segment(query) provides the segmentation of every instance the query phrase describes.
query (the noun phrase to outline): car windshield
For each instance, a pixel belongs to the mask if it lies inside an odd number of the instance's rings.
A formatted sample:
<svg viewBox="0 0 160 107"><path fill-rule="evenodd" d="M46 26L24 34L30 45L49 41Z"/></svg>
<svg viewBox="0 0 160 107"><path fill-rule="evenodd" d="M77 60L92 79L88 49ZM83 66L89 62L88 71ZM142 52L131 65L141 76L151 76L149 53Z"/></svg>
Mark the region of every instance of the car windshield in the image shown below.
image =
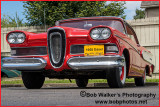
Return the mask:
<svg viewBox="0 0 160 107"><path fill-rule="evenodd" d="M72 21L60 22L59 25L61 26L70 27L83 29L87 29L88 30L92 27L100 25L109 26L120 31L120 32L124 33L124 28L121 21L117 20L106 20L102 19L104 20L100 19L96 19L98 20L80 20Z"/></svg>

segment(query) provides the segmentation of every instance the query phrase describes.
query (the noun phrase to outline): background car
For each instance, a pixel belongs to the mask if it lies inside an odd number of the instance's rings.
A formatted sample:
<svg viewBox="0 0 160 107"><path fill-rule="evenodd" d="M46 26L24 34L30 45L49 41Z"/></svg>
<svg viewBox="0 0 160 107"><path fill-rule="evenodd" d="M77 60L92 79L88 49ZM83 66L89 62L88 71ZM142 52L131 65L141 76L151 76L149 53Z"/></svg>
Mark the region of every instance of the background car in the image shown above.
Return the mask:
<svg viewBox="0 0 160 107"><path fill-rule="evenodd" d="M21 72L17 70L8 70L4 69L1 67L1 78L5 77L9 78L16 77L20 77L21 76ZM1 60L1 62L1 66L3 63Z"/></svg>

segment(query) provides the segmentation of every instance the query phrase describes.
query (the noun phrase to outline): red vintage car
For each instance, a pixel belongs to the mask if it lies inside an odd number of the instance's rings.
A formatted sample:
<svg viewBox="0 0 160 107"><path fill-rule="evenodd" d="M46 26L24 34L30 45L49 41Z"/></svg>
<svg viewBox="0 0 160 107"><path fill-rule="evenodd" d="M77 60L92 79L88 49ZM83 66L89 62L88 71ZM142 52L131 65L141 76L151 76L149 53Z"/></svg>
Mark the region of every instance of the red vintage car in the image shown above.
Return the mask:
<svg viewBox="0 0 160 107"><path fill-rule="evenodd" d="M61 20L56 22L56 26L52 27L48 29L47 33L40 33L38 34L25 31L20 31L18 30L9 32L6 37L6 39L9 44L11 48L11 57L3 58L3 63L2 67L6 69L14 69L22 71L22 79L24 84L26 88L30 89L34 89L41 88L44 82L45 77L63 79L65 78L70 79L76 79L76 83L78 87L86 87L88 83L88 79L107 79L109 86L113 88L120 88L124 86L126 78L134 78L136 86L145 86L146 76L151 76L154 69L154 65L152 63L152 53L140 45L135 32L132 28L127 22L120 18L114 17L86 17L84 18L78 18Z"/></svg>

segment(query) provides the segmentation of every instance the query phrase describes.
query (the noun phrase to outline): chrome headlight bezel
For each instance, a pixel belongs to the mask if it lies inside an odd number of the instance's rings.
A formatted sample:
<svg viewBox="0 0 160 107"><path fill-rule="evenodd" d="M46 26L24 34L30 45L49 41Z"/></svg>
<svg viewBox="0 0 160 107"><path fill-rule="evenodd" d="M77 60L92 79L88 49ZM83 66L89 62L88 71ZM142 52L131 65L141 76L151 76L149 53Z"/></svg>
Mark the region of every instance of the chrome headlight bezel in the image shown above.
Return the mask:
<svg viewBox="0 0 160 107"><path fill-rule="evenodd" d="M19 44L24 43L24 42L26 39L26 35L24 33L20 32L13 32L9 34L8 33L7 40L10 44Z"/></svg>
<svg viewBox="0 0 160 107"><path fill-rule="evenodd" d="M104 40L108 39L111 35L111 30L109 28L105 27L106 28L93 28L90 32L90 37L94 40ZM99 33L97 37L95 38L93 37L93 33L95 30L99 31Z"/></svg>

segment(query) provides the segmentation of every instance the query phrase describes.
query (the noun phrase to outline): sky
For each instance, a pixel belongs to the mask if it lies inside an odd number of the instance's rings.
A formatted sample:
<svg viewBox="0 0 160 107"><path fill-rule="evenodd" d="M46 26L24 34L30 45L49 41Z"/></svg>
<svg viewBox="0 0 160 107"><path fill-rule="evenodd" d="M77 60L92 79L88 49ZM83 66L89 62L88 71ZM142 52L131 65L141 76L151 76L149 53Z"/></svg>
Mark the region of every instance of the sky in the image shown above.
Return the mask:
<svg viewBox="0 0 160 107"><path fill-rule="evenodd" d="M3 14L11 16L14 16L14 18L17 11L17 13L21 20L22 18L24 22L26 22L25 17L25 15L23 15L24 10L23 6L23 2L21 1L1 1L1 16L2 18Z"/></svg>
<svg viewBox="0 0 160 107"><path fill-rule="evenodd" d="M141 1L126 1L125 7L128 9L125 9L125 14L127 15L126 20L132 20L134 15L137 14L135 12L136 8L139 9L140 9L141 3Z"/></svg>
<svg viewBox="0 0 160 107"><path fill-rule="evenodd" d="M22 13L24 12L23 3L22 1L1 1L1 16L2 18L3 14L10 15L8 16L12 16L16 17L15 16L16 11L17 13L20 18L21 20L22 18L24 22L27 22L26 18L25 20L25 15ZM141 1L126 1L125 7L126 5L127 9L125 9L125 15L127 15L126 20L132 20L134 15L135 15L135 12L136 8L140 9Z"/></svg>

